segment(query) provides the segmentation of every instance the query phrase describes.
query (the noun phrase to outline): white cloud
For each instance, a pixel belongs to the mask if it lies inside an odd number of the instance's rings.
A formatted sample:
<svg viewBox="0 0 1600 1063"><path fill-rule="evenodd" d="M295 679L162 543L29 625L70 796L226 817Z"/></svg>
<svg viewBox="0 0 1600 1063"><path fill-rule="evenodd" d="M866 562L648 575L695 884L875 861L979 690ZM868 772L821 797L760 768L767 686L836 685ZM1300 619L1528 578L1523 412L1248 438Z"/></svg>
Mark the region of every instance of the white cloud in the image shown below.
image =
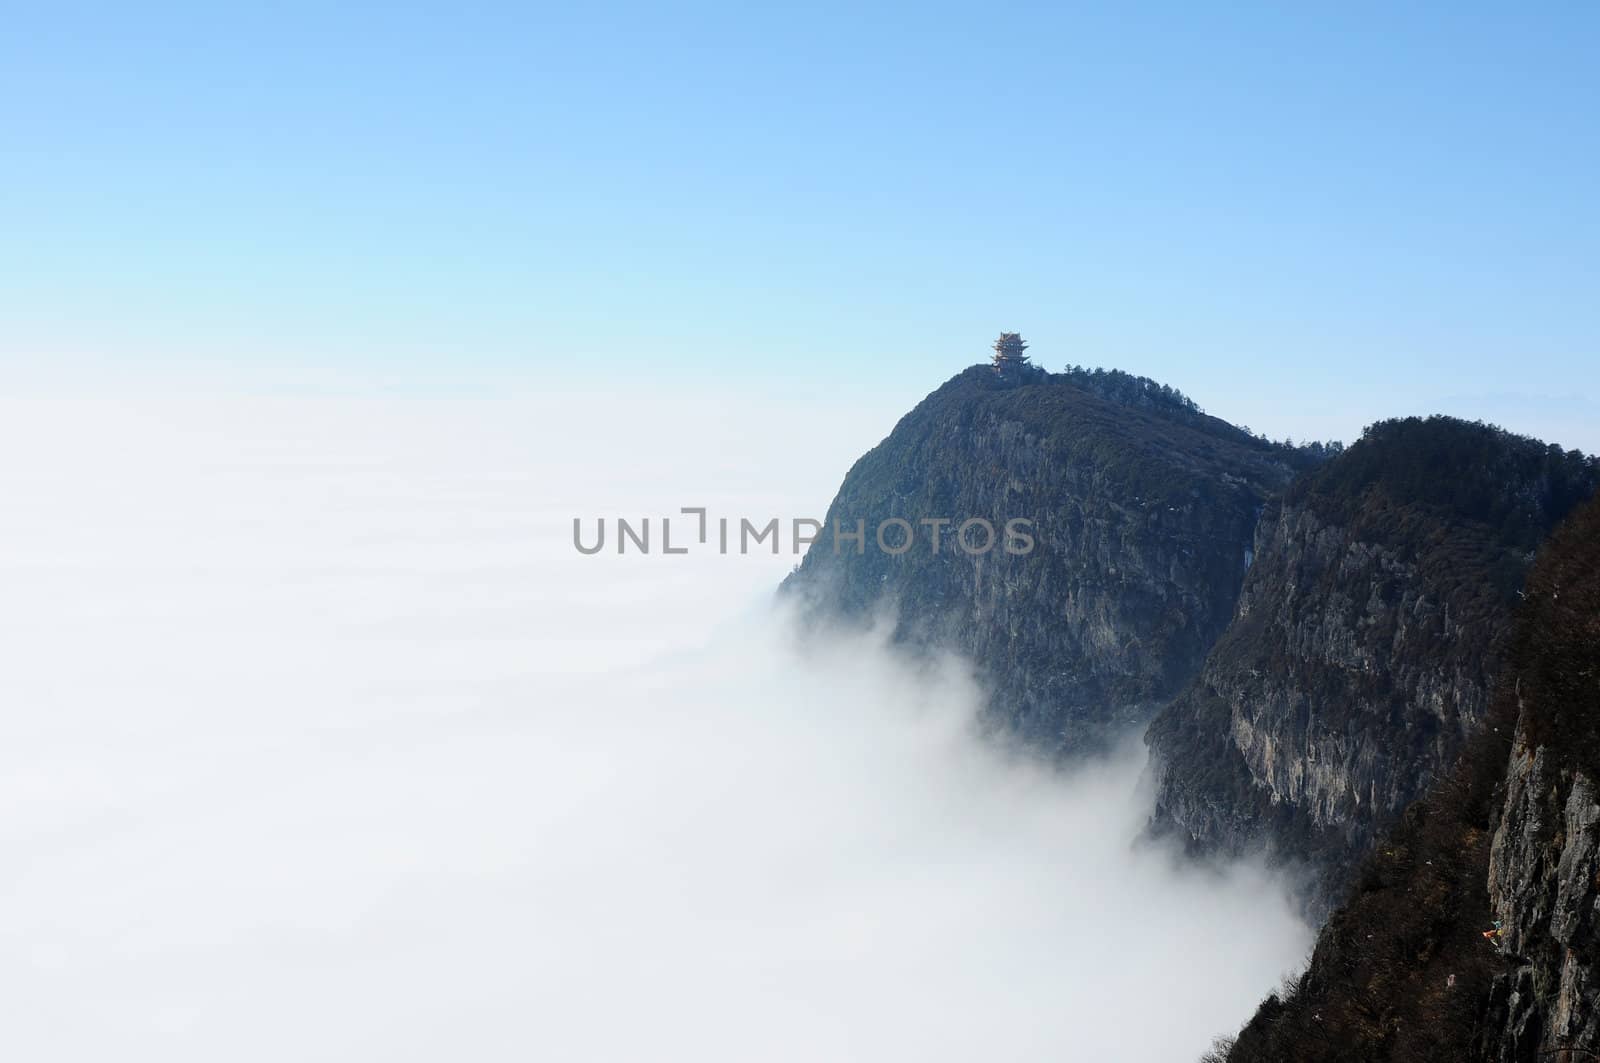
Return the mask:
<svg viewBox="0 0 1600 1063"><path fill-rule="evenodd" d="M27 1060L881 1060L1188 1059L1241 1019L1308 943L1273 883L1250 869L1203 875L1129 844L1142 818L1137 751L1067 778L1007 759L969 734L975 693L957 665L920 673L865 638L802 649L761 600L793 558L578 558L568 544L571 515L709 504L731 514L820 515L832 479L864 442L810 431L812 409L764 407L720 423L684 419L670 400L616 407L599 433L593 406L351 401L167 404L12 403L0 413L0 690L0 989L7 1001L0 1054ZM671 494L686 474L703 477L691 499Z"/></svg>

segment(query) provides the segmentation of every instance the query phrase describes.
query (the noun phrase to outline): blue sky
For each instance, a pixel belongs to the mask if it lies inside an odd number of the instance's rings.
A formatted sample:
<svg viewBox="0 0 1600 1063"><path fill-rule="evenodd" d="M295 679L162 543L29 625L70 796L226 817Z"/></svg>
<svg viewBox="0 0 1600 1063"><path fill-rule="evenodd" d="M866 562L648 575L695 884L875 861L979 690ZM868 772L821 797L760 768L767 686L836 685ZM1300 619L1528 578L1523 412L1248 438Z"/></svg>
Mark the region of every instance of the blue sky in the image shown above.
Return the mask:
<svg viewBox="0 0 1600 1063"><path fill-rule="evenodd" d="M1600 242L1600 8L1593 4L1237 5L1044 6L852 5L339 5L289 3L238 11L227 5L39 5L10 12L0 51L0 385L66 387L200 375L379 391L558 388L601 379L703 382L738 392L869 390L907 403L975 360L1000 328L1023 330L1043 364L1111 364L1171 381L1213 411L1279 436L1350 435L1376 416L1442 409L1599 450Z"/></svg>

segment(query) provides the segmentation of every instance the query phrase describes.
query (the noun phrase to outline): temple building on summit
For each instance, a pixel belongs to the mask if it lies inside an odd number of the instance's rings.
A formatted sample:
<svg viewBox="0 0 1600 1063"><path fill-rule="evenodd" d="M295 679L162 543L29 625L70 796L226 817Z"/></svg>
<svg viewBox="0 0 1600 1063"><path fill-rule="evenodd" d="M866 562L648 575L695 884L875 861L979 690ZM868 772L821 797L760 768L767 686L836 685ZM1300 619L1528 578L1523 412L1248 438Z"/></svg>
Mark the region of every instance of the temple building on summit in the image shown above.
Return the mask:
<svg viewBox="0 0 1600 1063"><path fill-rule="evenodd" d="M1019 333L1011 332L1002 332L993 346L994 353L993 364L995 371L1002 376L1015 376L1030 363L1025 352L1028 346Z"/></svg>

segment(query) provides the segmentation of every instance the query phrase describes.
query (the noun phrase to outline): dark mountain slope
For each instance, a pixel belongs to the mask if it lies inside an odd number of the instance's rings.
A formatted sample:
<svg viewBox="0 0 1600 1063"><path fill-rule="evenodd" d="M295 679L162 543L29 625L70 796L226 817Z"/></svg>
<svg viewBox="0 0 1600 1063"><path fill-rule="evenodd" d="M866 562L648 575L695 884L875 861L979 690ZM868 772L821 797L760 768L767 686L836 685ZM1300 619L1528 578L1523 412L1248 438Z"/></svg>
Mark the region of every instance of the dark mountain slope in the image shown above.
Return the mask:
<svg viewBox="0 0 1600 1063"><path fill-rule="evenodd" d="M1596 924L1600 888L1600 499L1587 504L1554 534L1529 576L1487 729L1472 739L1455 770L1406 813L1398 829L1367 858L1345 905L1332 916L1319 937L1309 970L1283 999L1269 997L1225 1056L1234 1063L1296 1061L1574 1061L1600 1057L1600 944ZM1483 937L1496 920L1503 929L1497 940Z"/></svg>
<svg viewBox="0 0 1600 1063"><path fill-rule="evenodd" d="M1288 482L1302 453L1258 440L1152 383L1122 374L1051 375L1034 369L1009 380L980 365L959 374L926 398L850 470L827 515L828 528L866 526L865 551L847 542L839 554L827 529L784 587L805 597L814 611L866 620L880 605L895 608L896 637L911 644L956 649L977 663L991 687L995 717L1050 751L1081 750L1102 743L1112 731L1143 720L1188 680L1231 617L1260 506ZM1013 517L1031 520L1035 547L1026 555L1009 554L1001 547L970 556L953 541L956 524L980 516L1000 531ZM910 520L918 535L912 550L894 557L872 542L878 522L894 517ZM937 552L921 518L950 518Z"/></svg>
<svg viewBox="0 0 1600 1063"><path fill-rule="evenodd" d="M1196 850L1231 855L1262 848L1282 860L1306 861L1321 877L1317 904L1336 897L1349 871L1381 831L1451 763L1485 718L1519 583L1535 548L1549 531L1600 479L1594 460L1486 426L1438 417L1380 423L1348 450L1300 479L1264 512L1256 536L1256 560L1241 591L1236 617L1193 684L1160 713L1148 732L1158 796L1154 828L1181 834Z"/></svg>

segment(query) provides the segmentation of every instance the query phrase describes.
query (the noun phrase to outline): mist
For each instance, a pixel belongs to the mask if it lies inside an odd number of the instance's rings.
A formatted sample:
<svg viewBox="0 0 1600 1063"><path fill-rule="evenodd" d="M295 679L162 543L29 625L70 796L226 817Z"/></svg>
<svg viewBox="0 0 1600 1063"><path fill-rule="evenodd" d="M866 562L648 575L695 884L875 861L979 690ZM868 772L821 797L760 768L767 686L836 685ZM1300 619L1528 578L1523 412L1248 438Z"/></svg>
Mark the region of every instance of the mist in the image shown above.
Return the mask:
<svg viewBox="0 0 1600 1063"><path fill-rule="evenodd" d="M1303 961L1310 939L1279 882L1255 867L1199 870L1136 838L1147 811L1136 735L1117 755L1070 772L1051 771L978 738L979 689L961 660L909 663L874 633L840 632L802 641L771 593L794 557L579 557L570 545L571 518L670 513L692 504L755 517L820 516L839 474L890 420L859 418L816 441L814 409L768 401L699 418L670 400L610 396L589 401L265 400L5 403L0 456L0 988L7 1001L0 1053L15 1059L285 1060L1192 1060Z"/></svg>

